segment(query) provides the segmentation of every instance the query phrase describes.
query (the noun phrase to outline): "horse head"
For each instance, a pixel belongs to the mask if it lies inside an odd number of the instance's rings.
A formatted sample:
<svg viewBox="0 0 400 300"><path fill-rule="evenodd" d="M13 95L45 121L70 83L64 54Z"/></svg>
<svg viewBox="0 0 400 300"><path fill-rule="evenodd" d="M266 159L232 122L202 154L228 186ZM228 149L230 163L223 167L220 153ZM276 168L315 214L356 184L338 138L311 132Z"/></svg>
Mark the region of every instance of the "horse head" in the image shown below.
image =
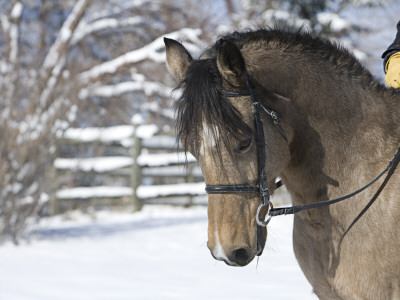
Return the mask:
<svg viewBox="0 0 400 300"><path fill-rule="evenodd" d="M264 138L261 142L256 129L254 100L250 93L257 94L257 101L279 113L283 118L283 124L290 140L290 129L285 122L284 112L287 100L282 97L268 91L257 78L252 77L252 70L247 68L246 59L252 58L243 56L238 46L233 42L222 38L198 60L193 59L189 52L177 41L165 39L167 58L167 65L170 72L180 82L179 86L182 90L182 95L176 104L177 110L178 136L187 150L197 158L203 173L207 186L260 186L259 145L265 144L265 162L266 184L271 193L275 187L275 180L289 161L289 145L282 137L273 120L262 113L262 125ZM267 229L256 224L257 209L260 205L260 195L254 192L246 193L210 193L208 200L208 246L214 258L233 266L245 266L256 256L261 254L266 242ZM265 217L268 207L263 207L260 217ZM250 87L249 80L253 83Z"/></svg>

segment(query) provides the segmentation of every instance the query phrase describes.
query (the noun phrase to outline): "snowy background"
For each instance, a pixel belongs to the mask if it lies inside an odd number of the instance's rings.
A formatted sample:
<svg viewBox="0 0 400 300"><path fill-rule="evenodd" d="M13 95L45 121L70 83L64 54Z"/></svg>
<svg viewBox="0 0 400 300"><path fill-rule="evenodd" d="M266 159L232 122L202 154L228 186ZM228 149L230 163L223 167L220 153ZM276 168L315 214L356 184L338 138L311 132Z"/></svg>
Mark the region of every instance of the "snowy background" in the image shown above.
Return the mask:
<svg viewBox="0 0 400 300"><path fill-rule="evenodd" d="M64 300L77 299L87 300L116 299L148 300L165 299L316 299L312 294L312 289L303 276L295 260L291 246L291 235L292 217L275 218L269 228L268 244L262 256L244 268L234 268L213 260L206 245L207 237L207 216L205 207L196 207L188 209L158 206L146 206L141 212L134 214L115 214L108 212L98 213L95 221L83 215L71 216L71 221L64 221L58 218L49 220L41 225L29 244L16 247L10 244L3 245L0 251L0 299L24 300L35 299L60 299Z"/></svg>
<svg viewBox="0 0 400 300"><path fill-rule="evenodd" d="M0 145L8 154L0 158L10 163L9 173L4 175L0 167L0 212L4 213L11 203L16 207L24 208L27 203L47 203L49 196L38 175L42 165L36 164L45 156L45 162L56 153L57 144L41 138L43 132L61 136L73 125L82 127L118 125L129 122L131 116L140 112L148 125L166 130L173 125L169 101L163 99L169 98L173 81L165 73L162 37L169 32L169 38L184 39L186 45L195 52L204 47L222 31L260 24L255 19L269 20L272 16L288 20L292 17L284 10L266 11L258 15L254 13L262 1L232 1L236 6L241 3L243 9L226 7L225 1L200 1L210 14L204 21L195 18L201 15L193 6L195 1L181 2L193 7L184 16L178 5L167 6L175 1L131 1L125 15L120 10L128 1L98 1L87 8L88 12L72 36L63 23L74 4L88 5L88 1L50 1L58 10L37 9L33 1L2 1L1 24L6 36L0 36L3 45L9 43L9 47L2 47L0 91L2 95L0 122L2 132L14 125L18 134L8 134L14 140L8 144L1 138ZM0 247L0 300L114 299L316 299L310 286L299 269L292 250L292 220L291 216L274 218L269 225L267 245L263 255L244 268L233 268L212 259L207 247L207 208L203 205L188 208L158 205L145 205L142 211L133 214L127 211L102 210L98 211L70 211L65 214L27 222L29 238L20 240L18 247L7 237ZM329 24L331 37L339 40L353 51L379 79L383 80L381 54L395 37L397 22L400 18L400 6L397 0L382 1L353 1L348 3L371 3L359 6L351 4L335 10L335 5L347 1L330 1L329 9L318 14L317 19L323 25L312 25L317 30ZM129 157L121 161L116 158L107 162L99 160L86 161L89 166L79 163L79 167L103 171L112 165L129 164ZM22 149L24 144L40 149L37 144L51 145L37 152L13 153L14 149ZM17 115L34 99L39 99L38 108L25 115ZM59 168L71 169L76 161L59 159L54 161ZM122 31L114 32L116 25L114 17L121 15L125 17ZM40 39L38 32L42 32L42 48L48 50L45 55L35 51L35 45ZM45 31L40 31L36 21L47 15ZM19 38L17 27L21 16L29 21L21 22L20 33L32 31ZM83 190L75 190L75 196L70 191L64 196L85 197ZM124 38L121 32L132 32L131 26L135 27L135 37ZM16 93L14 87L25 84L27 93ZM52 27L65 29L55 40ZM68 39L74 45L69 52L62 51ZM23 72L24 80L17 80L12 70ZM22 65L33 66L27 72L17 66L19 57ZM272 201L287 201L287 194L280 194ZM138 46L133 50L123 43L123 39ZM18 220L25 211L21 209L11 220ZM47 84L34 84L40 76ZM38 66L39 71L34 71L36 60L43 61ZM41 179L48 184L51 172ZM301 25L310 21L295 18ZM151 20L152 27L150 36L147 20ZM169 13L180 17L168 20ZM98 35L106 27L106 35ZM128 65L128 71L119 71ZM49 124L51 131L43 130ZM75 159L76 153L67 153ZM148 13L147 19L141 16ZM166 156L160 160L171 159Z"/></svg>

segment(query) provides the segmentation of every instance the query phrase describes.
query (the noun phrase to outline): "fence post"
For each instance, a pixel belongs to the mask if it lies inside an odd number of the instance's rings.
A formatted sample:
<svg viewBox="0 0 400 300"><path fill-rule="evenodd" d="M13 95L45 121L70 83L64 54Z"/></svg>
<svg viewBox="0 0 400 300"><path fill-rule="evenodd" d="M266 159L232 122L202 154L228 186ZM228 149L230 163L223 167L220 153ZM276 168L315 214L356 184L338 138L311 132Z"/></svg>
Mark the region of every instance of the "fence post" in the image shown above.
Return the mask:
<svg viewBox="0 0 400 300"><path fill-rule="evenodd" d="M192 183L194 182L194 178L193 173L194 166L193 164L189 164L187 167L186 174L186 183ZM193 196L191 195L189 195L188 204L187 202L186 206L189 207L193 205Z"/></svg>
<svg viewBox="0 0 400 300"><path fill-rule="evenodd" d="M132 165L131 170L131 180L132 194L131 199L133 206L133 211L138 211L142 209L143 204L141 199L137 196L137 190L141 183L141 168L138 162L138 158L141 153L142 142L141 138L137 134L137 130L143 121L140 115L135 115L132 119L133 127L134 131L133 132L133 145L131 148Z"/></svg>
<svg viewBox="0 0 400 300"><path fill-rule="evenodd" d="M50 181L51 183L51 191L49 201L49 216L53 216L59 213L59 203L57 200L57 191L59 186L58 175L59 175L56 168L55 169L54 162L55 158L53 156L52 163L51 174L51 178L53 178L54 179Z"/></svg>

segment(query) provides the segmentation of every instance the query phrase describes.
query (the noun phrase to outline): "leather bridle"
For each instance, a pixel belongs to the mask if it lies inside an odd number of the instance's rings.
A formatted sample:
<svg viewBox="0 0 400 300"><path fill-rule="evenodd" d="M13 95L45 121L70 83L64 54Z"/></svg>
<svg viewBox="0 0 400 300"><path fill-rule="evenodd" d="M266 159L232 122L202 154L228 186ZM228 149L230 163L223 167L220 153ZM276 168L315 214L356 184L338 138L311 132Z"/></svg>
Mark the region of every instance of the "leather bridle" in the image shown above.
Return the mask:
<svg viewBox="0 0 400 300"><path fill-rule="evenodd" d="M278 208L274 208L270 200L270 196L267 184L267 177L265 168L266 160L265 139L263 125L260 114L260 108L269 116L273 119L275 125L286 142L288 142L287 138L280 121L279 115L274 111L267 108L258 101L255 90L248 76L246 74L246 83L249 91L237 92L225 92L225 97L233 97L250 96L252 100L254 109L254 116L256 128L256 138L258 161L258 168L259 178L258 185L206 185L205 191L210 194L254 193L259 194L261 202L257 210L256 217L256 223L261 227L266 227L273 216L292 214L302 211L334 204L350 198L358 194L368 188L386 173L389 171L383 182L373 197L364 209L353 222L348 229L349 230L367 210L377 198L393 174L400 160L400 144L398 147L392 159L381 173L363 187L353 192L338 198L321 202L295 206ZM268 209L265 220L260 220L260 214L263 207L268 207ZM277 181L276 186L278 187L282 185L281 181Z"/></svg>
<svg viewBox="0 0 400 300"><path fill-rule="evenodd" d="M258 172L259 178L258 185L253 186L251 185L207 185L205 189L208 194L220 194L243 193L255 193L260 195L260 204L257 210L256 221L259 226L266 227L270 219L270 217L266 220L260 220L259 215L262 208L268 206L269 210L273 209L267 184L267 177L265 168L266 162L265 137L263 126L260 114L260 107L269 116L273 119L274 123L278 129L285 141L287 141L287 138L281 124L279 116L276 112L265 107L259 102L256 96L255 90L248 76L246 74L246 81L249 91L239 92L226 92L224 93L226 97L233 97L250 96L252 100L254 109L254 115L256 130L256 140L258 159ZM280 182L276 185L281 186Z"/></svg>

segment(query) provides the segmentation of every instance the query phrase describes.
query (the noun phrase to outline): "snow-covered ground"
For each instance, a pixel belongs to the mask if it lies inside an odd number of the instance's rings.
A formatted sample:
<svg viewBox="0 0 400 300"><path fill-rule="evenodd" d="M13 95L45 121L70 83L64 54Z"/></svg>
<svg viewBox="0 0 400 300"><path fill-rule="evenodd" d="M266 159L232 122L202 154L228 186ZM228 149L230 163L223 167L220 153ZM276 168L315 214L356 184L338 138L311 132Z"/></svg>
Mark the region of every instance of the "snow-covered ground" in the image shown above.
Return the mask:
<svg viewBox="0 0 400 300"><path fill-rule="evenodd" d="M30 243L18 247L8 243L0 248L0 299L9 300L75 300L128 299L132 300L177 299L209 299L276 299L316 299L311 287L303 276L294 257L291 240L292 216L274 218L270 224L267 245L263 255L249 265L243 268L230 267L212 258L206 245L207 239L207 215L205 207L184 208L160 206L145 206L143 211L135 214L104 212L97 213L94 220L85 215L71 215L69 220L63 220L59 217L41 223Z"/></svg>

